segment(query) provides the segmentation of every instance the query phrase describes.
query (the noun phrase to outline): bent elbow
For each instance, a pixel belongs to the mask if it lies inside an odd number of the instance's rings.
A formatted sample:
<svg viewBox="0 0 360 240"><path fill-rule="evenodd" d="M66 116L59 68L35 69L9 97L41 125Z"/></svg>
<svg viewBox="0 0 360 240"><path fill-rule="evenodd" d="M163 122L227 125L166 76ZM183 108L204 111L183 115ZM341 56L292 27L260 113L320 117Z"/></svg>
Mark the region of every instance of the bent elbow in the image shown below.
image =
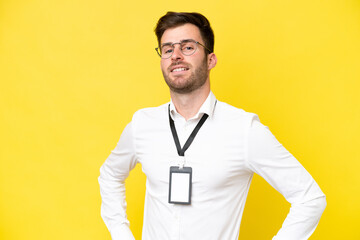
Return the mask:
<svg viewBox="0 0 360 240"><path fill-rule="evenodd" d="M327 205L326 197L325 195L319 199L319 204L318 202L320 215L323 213Z"/></svg>

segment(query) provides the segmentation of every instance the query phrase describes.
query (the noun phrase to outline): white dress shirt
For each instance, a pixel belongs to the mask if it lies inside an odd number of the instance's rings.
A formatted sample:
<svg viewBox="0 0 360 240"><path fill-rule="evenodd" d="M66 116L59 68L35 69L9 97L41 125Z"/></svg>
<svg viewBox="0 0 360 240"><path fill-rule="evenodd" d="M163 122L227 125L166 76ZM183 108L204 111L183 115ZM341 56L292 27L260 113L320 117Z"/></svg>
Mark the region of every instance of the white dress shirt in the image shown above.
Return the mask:
<svg viewBox="0 0 360 240"><path fill-rule="evenodd" d="M129 228L129 222L126 216L125 188L124 181L137 163L141 163L142 169L146 176L146 192L142 240L238 240L240 224L248 191L254 173L259 174L291 203L290 211L281 228L273 240L299 240L308 239L315 229L326 205L325 196L309 173L304 168L276 139L265 125L261 124L257 116L216 100L212 91L196 115L187 121L177 112L172 102L170 102L171 117L174 121L181 145L183 145L204 113L210 115L185 153L185 166L193 168L191 205L168 204L169 182L169 166L178 166L180 160L169 125L168 108L169 103L153 108L142 109L135 113L131 122L125 128L117 145L101 168L99 180L102 199L101 214L113 240L129 240L134 238Z"/></svg>

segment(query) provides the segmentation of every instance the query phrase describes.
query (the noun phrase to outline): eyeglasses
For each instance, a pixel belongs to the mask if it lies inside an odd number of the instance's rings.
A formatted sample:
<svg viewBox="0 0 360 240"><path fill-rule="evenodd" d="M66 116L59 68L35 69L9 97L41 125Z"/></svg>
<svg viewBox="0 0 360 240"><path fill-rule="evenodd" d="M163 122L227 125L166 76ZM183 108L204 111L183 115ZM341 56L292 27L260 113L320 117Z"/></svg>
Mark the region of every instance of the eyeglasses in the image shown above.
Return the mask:
<svg viewBox="0 0 360 240"><path fill-rule="evenodd" d="M186 39L176 43L166 43L155 49L160 57L163 59L167 59L171 57L174 51L175 45L175 44L179 44L180 45L180 49L183 55L189 56L195 53L197 49L197 45L201 45L203 47L208 51L211 53L211 52L207 47L200 43L192 39Z"/></svg>

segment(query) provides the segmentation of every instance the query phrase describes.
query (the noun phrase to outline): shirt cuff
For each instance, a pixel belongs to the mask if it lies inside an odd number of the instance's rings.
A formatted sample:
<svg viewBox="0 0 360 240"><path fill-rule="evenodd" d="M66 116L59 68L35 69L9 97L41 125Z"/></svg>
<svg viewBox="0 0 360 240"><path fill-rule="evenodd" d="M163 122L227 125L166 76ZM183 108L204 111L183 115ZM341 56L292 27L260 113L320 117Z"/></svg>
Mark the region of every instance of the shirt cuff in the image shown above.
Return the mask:
<svg viewBox="0 0 360 240"><path fill-rule="evenodd" d="M122 224L119 226L117 226L111 230L111 234L112 240L135 240L135 239L128 225L126 224Z"/></svg>

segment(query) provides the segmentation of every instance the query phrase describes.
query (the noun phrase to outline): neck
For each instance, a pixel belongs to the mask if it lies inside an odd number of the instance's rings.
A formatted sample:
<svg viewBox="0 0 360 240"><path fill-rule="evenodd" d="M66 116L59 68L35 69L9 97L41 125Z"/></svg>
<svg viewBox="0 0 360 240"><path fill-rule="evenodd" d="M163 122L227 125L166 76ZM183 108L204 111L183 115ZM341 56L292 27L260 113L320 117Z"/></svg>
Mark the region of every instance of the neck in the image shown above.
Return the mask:
<svg viewBox="0 0 360 240"><path fill-rule="evenodd" d="M172 101L178 113L184 117L187 120L193 117L198 112L200 108L207 98L210 92L210 87L202 86L206 88L200 88L190 93L182 94L170 91L170 96L171 94Z"/></svg>

